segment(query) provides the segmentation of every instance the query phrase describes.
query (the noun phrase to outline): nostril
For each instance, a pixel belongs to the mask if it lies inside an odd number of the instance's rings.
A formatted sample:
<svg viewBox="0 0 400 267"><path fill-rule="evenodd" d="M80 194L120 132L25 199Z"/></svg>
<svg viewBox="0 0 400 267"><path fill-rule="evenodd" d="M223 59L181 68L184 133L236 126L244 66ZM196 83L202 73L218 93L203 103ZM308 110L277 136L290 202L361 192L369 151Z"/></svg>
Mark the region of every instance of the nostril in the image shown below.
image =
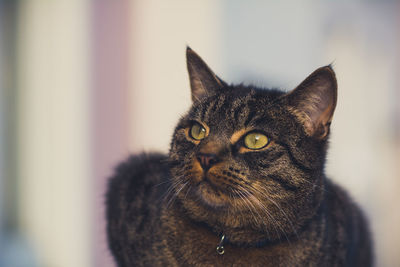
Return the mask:
<svg viewBox="0 0 400 267"><path fill-rule="evenodd" d="M215 158L209 158L209 160L208 164L211 165L215 164L216 162Z"/></svg>
<svg viewBox="0 0 400 267"><path fill-rule="evenodd" d="M200 163L200 164L204 170L208 170L210 167L218 162L218 159L216 155L215 154L211 154L199 153L197 156L197 158Z"/></svg>

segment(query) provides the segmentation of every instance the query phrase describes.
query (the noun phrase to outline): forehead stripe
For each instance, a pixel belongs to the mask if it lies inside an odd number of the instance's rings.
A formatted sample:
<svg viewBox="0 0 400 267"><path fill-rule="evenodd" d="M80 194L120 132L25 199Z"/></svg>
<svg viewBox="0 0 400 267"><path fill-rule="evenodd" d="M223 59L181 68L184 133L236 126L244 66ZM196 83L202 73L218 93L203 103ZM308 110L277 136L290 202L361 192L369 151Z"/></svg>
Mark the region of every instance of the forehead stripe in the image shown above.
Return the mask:
<svg viewBox="0 0 400 267"><path fill-rule="evenodd" d="M203 111L201 115L201 120L204 121L206 116L208 116L208 115L216 104L216 100L213 100L212 102L205 106L204 107Z"/></svg>
<svg viewBox="0 0 400 267"><path fill-rule="evenodd" d="M203 105L201 109L200 118L201 121L204 121L204 119L206 112L208 108L208 106Z"/></svg>
<svg viewBox="0 0 400 267"><path fill-rule="evenodd" d="M245 107L248 106L244 103L243 103L237 107L234 112L233 115L234 122L238 122L239 118L240 114L241 116L243 112Z"/></svg>
<svg viewBox="0 0 400 267"><path fill-rule="evenodd" d="M252 121L256 114L256 111L252 110L251 112L250 110L250 114L249 112L246 121L245 119L244 126L246 127L248 126L251 121Z"/></svg>
<svg viewBox="0 0 400 267"><path fill-rule="evenodd" d="M218 101L213 110L214 113L217 110L221 109L221 107L225 104L226 100L225 102L226 98L225 95L219 95L218 97Z"/></svg>

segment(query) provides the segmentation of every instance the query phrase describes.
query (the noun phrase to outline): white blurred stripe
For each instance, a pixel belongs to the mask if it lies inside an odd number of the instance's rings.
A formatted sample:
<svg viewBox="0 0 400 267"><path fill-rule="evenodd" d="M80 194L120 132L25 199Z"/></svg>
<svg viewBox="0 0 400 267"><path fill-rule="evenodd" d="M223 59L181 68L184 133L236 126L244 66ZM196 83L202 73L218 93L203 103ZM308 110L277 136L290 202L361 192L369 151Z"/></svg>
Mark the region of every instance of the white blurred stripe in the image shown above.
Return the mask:
<svg viewBox="0 0 400 267"><path fill-rule="evenodd" d="M19 184L20 201L19 206L22 231L27 235L39 258L41 265L67 267L90 266L90 214L89 210L90 198L89 181L90 183L88 140L89 133L88 112L89 108L88 51L89 28L88 0L71 0L47 1L34 0L21 2L19 22L18 97Z"/></svg>
<svg viewBox="0 0 400 267"><path fill-rule="evenodd" d="M130 105L130 113L133 121L130 125L130 148L136 152L143 150L160 150L167 151L173 130L180 115L182 115L190 105L190 90L186 68L185 50L187 44L197 52L209 65L215 72L220 73L223 65L221 53L222 34L221 29L221 23L222 1L199 1L175 0L168 1L160 0L133 1L131 21L132 28L131 41L133 49L130 61L132 67Z"/></svg>

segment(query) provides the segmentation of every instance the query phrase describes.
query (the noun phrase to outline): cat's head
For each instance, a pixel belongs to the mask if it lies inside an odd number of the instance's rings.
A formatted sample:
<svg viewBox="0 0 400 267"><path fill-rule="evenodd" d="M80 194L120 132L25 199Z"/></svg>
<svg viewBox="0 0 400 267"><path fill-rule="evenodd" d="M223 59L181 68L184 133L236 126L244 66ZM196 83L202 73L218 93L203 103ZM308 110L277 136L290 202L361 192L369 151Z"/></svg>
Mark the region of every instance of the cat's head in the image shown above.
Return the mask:
<svg viewBox="0 0 400 267"><path fill-rule="evenodd" d="M253 86L229 85L216 76L197 54L188 47L187 52L187 60L193 104L188 113L179 121L173 136L170 152L172 179L175 194L182 204L188 215L192 218L220 228L247 228L270 231L272 236L279 238L284 234L291 234L301 227L302 223L315 214L322 198L323 190L323 172L329 128L336 104L337 94L337 86L334 72L330 66L319 68L310 75L297 87L289 93L276 90L262 89Z"/></svg>

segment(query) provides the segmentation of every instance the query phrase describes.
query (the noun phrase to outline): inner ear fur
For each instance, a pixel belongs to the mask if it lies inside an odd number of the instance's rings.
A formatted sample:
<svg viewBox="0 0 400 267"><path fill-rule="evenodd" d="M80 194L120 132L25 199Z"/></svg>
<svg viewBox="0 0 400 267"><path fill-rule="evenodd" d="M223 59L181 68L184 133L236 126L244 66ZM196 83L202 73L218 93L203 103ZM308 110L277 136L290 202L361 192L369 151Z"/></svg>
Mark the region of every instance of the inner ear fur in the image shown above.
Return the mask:
<svg viewBox="0 0 400 267"><path fill-rule="evenodd" d="M328 136L330 126L336 105L337 99L337 83L335 73L330 65L319 68L311 74L298 86L286 96L288 100L290 111L296 115L302 123L306 131L307 135L315 137L322 140Z"/></svg>
<svg viewBox="0 0 400 267"><path fill-rule="evenodd" d="M189 75L192 97L193 102L199 101L208 95L214 94L227 84L217 77L214 73L200 57L188 46L186 52L187 62L187 67Z"/></svg>

